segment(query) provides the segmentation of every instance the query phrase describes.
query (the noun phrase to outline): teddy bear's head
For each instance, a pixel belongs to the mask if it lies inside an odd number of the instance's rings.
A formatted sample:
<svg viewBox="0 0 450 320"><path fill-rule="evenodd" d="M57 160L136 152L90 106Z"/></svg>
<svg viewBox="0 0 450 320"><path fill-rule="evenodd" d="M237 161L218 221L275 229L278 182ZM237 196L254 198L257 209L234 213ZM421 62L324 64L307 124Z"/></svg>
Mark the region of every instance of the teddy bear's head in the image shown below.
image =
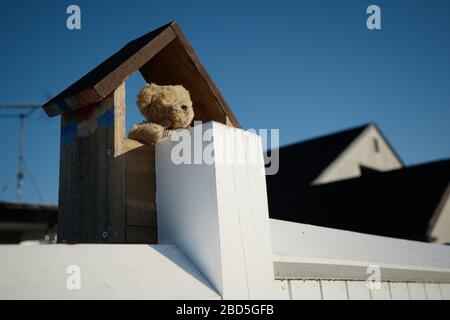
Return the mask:
<svg viewBox="0 0 450 320"><path fill-rule="evenodd" d="M194 113L189 92L181 85L173 85L162 86L154 84L147 84L140 92L137 97L137 104L142 114L148 121L159 124L167 128L174 129L185 128L190 125L194 117Z"/></svg>

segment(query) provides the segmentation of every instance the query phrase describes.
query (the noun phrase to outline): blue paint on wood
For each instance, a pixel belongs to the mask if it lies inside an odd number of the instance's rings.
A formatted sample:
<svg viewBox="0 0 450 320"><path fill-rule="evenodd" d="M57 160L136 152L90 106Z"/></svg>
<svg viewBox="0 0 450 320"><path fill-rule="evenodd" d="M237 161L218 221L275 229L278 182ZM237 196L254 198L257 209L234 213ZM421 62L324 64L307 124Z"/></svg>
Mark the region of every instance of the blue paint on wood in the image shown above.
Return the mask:
<svg viewBox="0 0 450 320"><path fill-rule="evenodd" d="M72 144L77 141L78 135L78 126L88 120L84 119L81 123L77 123L76 117L72 117L66 124L61 127L61 145L66 146ZM108 108L106 112L102 114L96 119L98 127L103 128L107 128L111 127L114 123L114 106ZM92 133L96 130L94 128L91 133Z"/></svg>
<svg viewBox="0 0 450 320"><path fill-rule="evenodd" d="M99 116L97 120L98 122L98 126L102 128L107 128L113 125L114 123L114 108L113 106L109 108L108 109L104 114L103 114Z"/></svg>
<svg viewBox="0 0 450 320"><path fill-rule="evenodd" d="M61 127L61 145L64 146L69 145L75 142L77 138L77 123L74 121L70 121L69 123Z"/></svg>

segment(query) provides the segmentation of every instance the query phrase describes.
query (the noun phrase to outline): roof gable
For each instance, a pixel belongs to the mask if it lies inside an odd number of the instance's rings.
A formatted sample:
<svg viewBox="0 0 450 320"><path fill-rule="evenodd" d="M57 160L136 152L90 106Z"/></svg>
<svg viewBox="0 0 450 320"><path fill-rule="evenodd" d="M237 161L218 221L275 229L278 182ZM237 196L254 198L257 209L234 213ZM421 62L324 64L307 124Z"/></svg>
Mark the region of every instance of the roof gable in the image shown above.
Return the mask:
<svg viewBox="0 0 450 320"><path fill-rule="evenodd" d="M392 147L389 142L375 123L371 123L364 128L361 132L330 164L313 182L313 184L329 183L329 182L356 177L361 175L361 166L381 171L385 171L392 170L404 167L404 163Z"/></svg>
<svg viewBox="0 0 450 320"><path fill-rule="evenodd" d="M279 148L280 168L277 174L266 178L273 183L277 181L283 184L286 180L295 179L299 186L307 186L323 172L332 162L336 160L339 156L369 125L361 126L320 137Z"/></svg>
<svg viewBox="0 0 450 320"><path fill-rule="evenodd" d="M221 122L229 121L233 126L240 127L239 123L223 97L197 56L176 22L171 22L132 41L52 99L43 105L43 108L49 116L54 116L92 104L105 98L134 72L139 71L147 82L153 82L160 85L171 84L180 84L190 91L196 114L196 119L205 121L214 120Z"/></svg>

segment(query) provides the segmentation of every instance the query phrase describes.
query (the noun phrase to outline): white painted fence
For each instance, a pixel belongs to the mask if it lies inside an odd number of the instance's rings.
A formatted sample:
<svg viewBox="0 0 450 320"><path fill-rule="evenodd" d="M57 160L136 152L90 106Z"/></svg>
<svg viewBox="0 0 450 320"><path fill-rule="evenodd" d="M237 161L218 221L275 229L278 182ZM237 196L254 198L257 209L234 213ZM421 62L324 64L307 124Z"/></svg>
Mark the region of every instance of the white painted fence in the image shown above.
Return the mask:
<svg viewBox="0 0 450 320"><path fill-rule="evenodd" d="M220 299L220 295L215 291L209 282L176 246L170 245L49 245L1 245L0 250L0 299ZM79 289L67 286L67 282L71 280L71 277L79 277L80 283ZM71 266L79 267L78 272L67 268Z"/></svg>
<svg viewBox="0 0 450 320"><path fill-rule="evenodd" d="M262 161L254 163L247 158L240 162L187 165L175 166L171 160L172 141L166 139L157 145L156 154L158 221L159 241L167 245L71 245L0 246L0 299L256 299L268 298L289 299L450 299L450 247L367 235L269 219L267 209L267 200ZM211 150L216 156L224 154L225 145L244 147L236 153L242 155L257 143L257 160L262 158L260 141L254 134L210 122L200 132L211 129ZM377 266L380 271L380 289L369 290L366 284L368 266ZM67 274L67 268L72 265L80 267L81 290L67 288L67 281L72 274Z"/></svg>
<svg viewBox="0 0 450 320"><path fill-rule="evenodd" d="M225 299L266 299L272 297L273 268L269 221L262 149L260 138L255 134L213 122L189 129L186 133L197 139L183 151L194 155L197 147L203 155L204 145L199 148L195 144L202 143L201 137L211 137L204 143L209 145L210 154L215 154L212 164L203 158L195 163L174 164L172 151L177 143L168 138L157 145L156 154L158 221L158 243L176 244L196 265ZM252 159L246 156L248 150L257 156Z"/></svg>
<svg viewBox="0 0 450 320"><path fill-rule="evenodd" d="M276 280L274 284L277 299L286 300L450 300L450 283L445 283L382 282L381 288L369 290L365 281L323 280Z"/></svg>
<svg viewBox="0 0 450 320"><path fill-rule="evenodd" d="M432 244L374 236L271 219L272 241L274 256L275 281L274 286L278 299L328 299L361 300L430 299L435 300L450 299L450 247ZM370 275L367 271L369 266L378 266L380 271L380 288L369 289L367 280Z"/></svg>

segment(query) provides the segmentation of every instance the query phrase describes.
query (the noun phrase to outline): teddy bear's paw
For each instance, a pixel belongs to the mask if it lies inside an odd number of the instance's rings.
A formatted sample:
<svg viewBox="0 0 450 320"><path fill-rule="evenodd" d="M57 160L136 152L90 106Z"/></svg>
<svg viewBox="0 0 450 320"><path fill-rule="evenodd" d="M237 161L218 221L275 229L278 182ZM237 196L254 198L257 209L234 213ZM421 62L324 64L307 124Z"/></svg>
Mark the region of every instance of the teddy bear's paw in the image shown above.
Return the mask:
<svg viewBox="0 0 450 320"><path fill-rule="evenodd" d="M130 131L128 138L139 141L143 143L149 144L151 145L162 139L165 135L164 132L165 128L160 125L153 123L146 123L144 124L134 125Z"/></svg>

